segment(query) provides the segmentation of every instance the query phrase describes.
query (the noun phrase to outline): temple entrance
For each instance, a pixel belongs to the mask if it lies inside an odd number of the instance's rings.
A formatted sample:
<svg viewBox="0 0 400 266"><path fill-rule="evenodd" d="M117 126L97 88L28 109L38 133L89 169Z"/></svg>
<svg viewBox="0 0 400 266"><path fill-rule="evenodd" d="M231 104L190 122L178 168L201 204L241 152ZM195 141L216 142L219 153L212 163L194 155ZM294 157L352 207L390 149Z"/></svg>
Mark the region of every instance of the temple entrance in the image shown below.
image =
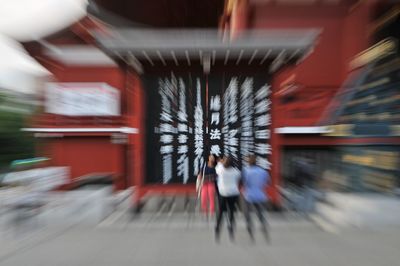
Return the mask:
<svg viewBox="0 0 400 266"><path fill-rule="evenodd" d="M195 181L196 177L209 154L213 154L217 156L231 155L239 169L248 155L255 153L258 157L258 164L268 170L271 164L268 157L271 153L270 139L271 111L271 90L268 78L264 75L233 74L226 72L197 75L193 73L176 73L172 72L168 75L144 75L144 88L147 94L146 145L147 163L146 170L146 183L179 184L187 184Z"/></svg>
<svg viewBox="0 0 400 266"><path fill-rule="evenodd" d="M98 33L97 42L122 65L138 74L138 79L132 78L128 85L135 96L131 101L137 106L138 136L132 144L137 146L134 162L137 166L134 177L136 187L135 202L139 202L141 197L148 194L167 194L192 193L196 187L192 185L208 154L230 155L234 158L236 166L240 169L247 154L253 153L258 156L258 164L271 172L271 185L268 192L273 200L278 201L277 185L278 179L279 151L273 129L274 118L271 80L274 74L284 66L295 64L308 55L320 33L318 29L255 31L244 31L233 39L227 39L216 30L159 30L130 28L114 30L112 35Z"/></svg>

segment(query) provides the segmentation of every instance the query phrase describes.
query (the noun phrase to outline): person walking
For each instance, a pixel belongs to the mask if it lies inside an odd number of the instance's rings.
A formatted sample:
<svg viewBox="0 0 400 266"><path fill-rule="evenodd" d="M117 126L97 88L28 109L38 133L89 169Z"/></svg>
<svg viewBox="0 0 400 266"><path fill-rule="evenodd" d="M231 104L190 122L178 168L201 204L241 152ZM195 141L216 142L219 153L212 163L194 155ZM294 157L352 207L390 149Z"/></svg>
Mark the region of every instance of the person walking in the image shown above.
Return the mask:
<svg viewBox="0 0 400 266"><path fill-rule="evenodd" d="M217 204L216 209L218 213L218 211L220 207L221 203L220 195L218 187L218 178L220 170L223 168L223 160L224 158L220 156L218 156L216 160L217 160L217 162L215 168L217 176L215 182L215 186L217 202Z"/></svg>
<svg viewBox="0 0 400 266"><path fill-rule="evenodd" d="M218 178L217 183L220 197L220 201L219 208L216 221L215 234L216 241L218 242L220 237L220 233L222 220L224 214L227 213L228 217L228 228L230 239L234 241L234 232L235 220L234 216L236 205L238 201L240 193L239 188L239 184L241 177L241 173L233 166L233 162L231 157L225 157L222 164L222 167L218 169Z"/></svg>
<svg viewBox="0 0 400 266"><path fill-rule="evenodd" d="M202 201L200 202L202 211L207 215L213 215L215 212L215 186L216 178L217 174L215 169L216 159L214 155L210 155L208 158L207 164L205 164L201 173L199 173L197 181L197 190L199 195Z"/></svg>
<svg viewBox="0 0 400 266"><path fill-rule="evenodd" d="M254 209L256 213L261 224L261 229L263 233L267 240L269 240L267 228L267 222L264 213L264 211L268 198L266 194L266 188L269 182L269 175L267 171L260 167L256 165L256 155L250 155L247 160L248 166L244 168L242 173L243 179L243 194L245 201L245 214L247 229L251 239L254 241L253 226L251 217L251 213Z"/></svg>

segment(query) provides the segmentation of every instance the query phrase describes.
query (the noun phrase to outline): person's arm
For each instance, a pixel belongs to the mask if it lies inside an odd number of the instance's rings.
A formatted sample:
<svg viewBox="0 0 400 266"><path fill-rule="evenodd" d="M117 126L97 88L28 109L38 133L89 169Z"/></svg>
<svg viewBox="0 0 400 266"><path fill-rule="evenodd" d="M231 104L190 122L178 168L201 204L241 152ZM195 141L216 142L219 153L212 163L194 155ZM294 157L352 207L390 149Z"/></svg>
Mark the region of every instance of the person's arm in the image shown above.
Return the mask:
<svg viewBox="0 0 400 266"><path fill-rule="evenodd" d="M245 179L245 173L243 168L242 172L239 172L238 182L239 190L242 190L244 188L246 180Z"/></svg>
<svg viewBox="0 0 400 266"><path fill-rule="evenodd" d="M203 185L204 179L205 169L206 165L205 165L200 169L202 169L199 173L197 177L196 184L196 191L199 191Z"/></svg>
<svg viewBox="0 0 400 266"><path fill-rule="evenodd" d="M246 182L246 169L243 169L241 173L241 182L242 186L245 186Z"/></svg>
<svg viewBox="0 0 400 266"><path fill-rule="evenodd" d="M199 180L200 180L205 176L203 175L204 171L202 167L197 176L198 181Z"/></svg>
<svg viewBox="0 0 400 266"><path fill-rule="evenodd" d="M264 175L265 177L264 182L264 186L265 188L269 186L270 184L270 176L268 172L269 171L265 171L265 175Z"/></svg>

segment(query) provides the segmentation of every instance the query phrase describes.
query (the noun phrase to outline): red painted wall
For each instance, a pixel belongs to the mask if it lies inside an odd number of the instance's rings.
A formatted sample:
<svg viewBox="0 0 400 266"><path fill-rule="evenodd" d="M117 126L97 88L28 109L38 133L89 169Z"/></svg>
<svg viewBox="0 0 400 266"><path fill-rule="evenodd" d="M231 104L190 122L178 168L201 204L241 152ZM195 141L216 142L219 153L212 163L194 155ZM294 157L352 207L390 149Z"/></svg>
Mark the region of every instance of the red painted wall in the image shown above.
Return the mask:
<svg viewBox="0 0 400 266"><path fill-rule="evenodd" d="M342 6L325 6L321 5L311 6L296 6L260 5L252 6L248 24L250 29L282 29L317 28L321 30L321 35L312 52L300 65L287 67L276 73L273 82L273 123L272 128L287 126L306 126L316 124L324 110L348 74L348 62L355 55L367 47L368 38L365 34L365 30L368 24L368 10L363 3L359 6L349 11L348 7ZM281 150L283 146L288 145L291 140L296 140L303 145L310 145L314 142L318 142L319 138L314 136L306 139L297 137L289 139L282 135L274 134L271 140L271 144L273 152L271 160L272 164L271 174L274 185L279 185L281 180L280 172L281 158ZM294 74L294 82L300 86L292 95L293 100L289 103L282 103L283 97L279 93L282 83ZM271 185L269 193L274 199L279 201L279 193Z"/></svg>
<svg viewBox="0 0 400 266"><path fill-rule="evenodd" d="M371 16L373 11L374 3L370 1L363 1L354 8L350 9L348 13L343 22L343 29L342 52L342 60L345 65L344 65L342 73L342 79L346 78L349 72L348 64L354 57L356 55L370 46L370 36L368 33L368 26L372 20Z"/></svg>
<svg viewBox="0 0 400 266"><path fill-rule="evenodd" d="M70 166L71 174L71 178L76 178L80 176L96 172L112 172L120 179L125 174L123 161L124 149L123 145L112 144L109 137L91 137L69 137L50 139L46 139L46 143L44 147L51 159L51 164L57 166Z"/></svg>
<svg viewBox="0 0 400 266"><path fill-rule="evenodd" d="M113 172L119 179L116 183L118 188L124 188L127 183L132 184L127 180L126 161L125 154L127 147L123 145L111 143L111 134L106 134L101 137L97 136L86 136L78 133L73 136L65 136L62 138L50 139L46 139L41 151L52 159L51 164L59 166L70 166L71 170L71 177L74 178L87 174L95 172ZM130 122L128 108L128 102L124 100L126 96L125 83L125 72L116 66L99 67L71 66L64 66L57 62L47 63L43 64L53 73L55 82L104 82L120 90L121 94L121 109L122 113L128 122ZM87 126L90 127L102 127L105 125L94 124L86 125L80 122L74 126L74 119L80 119L71 117L67 119L55 117L57 121L56 127L83 127ZM131 124L126 126L135 126Z"/></svg>
<svg viewBox="0 0 400 266"><path fill-rule="evenodd" d="M275 83L279 91L279 84L290 76L295 75L295 83L300 85L301 89L292 95L294 99L291 103L281 103L280 96L275 103L277 110L276 123L277 127L290 126L306 126L315 125L326 107L347 76L349 61L357 54L368 47L367 27L369 22L372 6L367 0L351 8L347 6L326 6L322 5L308 6L296 6L260 5L253 6L249 24L251 29L260 29L317 28L322 31L314 50L300 65L287 67L275 75Z"/></svg>
<svg viewBox="0 0 400 266"><path fill-rule="evenodd" d="M283 28L318 28L322 30L320 38L312 54L303 62L289 72L295 71L297 75L296 81L307 86L316 87L324 87L339 86L341 82L342 64L342 29L343 20L346 14L346 10L340 7L336 8L332 7L315 7L303 6L305 7L273 6L262 5L254 8L252 18L249 26L254 29Z"/></svg>

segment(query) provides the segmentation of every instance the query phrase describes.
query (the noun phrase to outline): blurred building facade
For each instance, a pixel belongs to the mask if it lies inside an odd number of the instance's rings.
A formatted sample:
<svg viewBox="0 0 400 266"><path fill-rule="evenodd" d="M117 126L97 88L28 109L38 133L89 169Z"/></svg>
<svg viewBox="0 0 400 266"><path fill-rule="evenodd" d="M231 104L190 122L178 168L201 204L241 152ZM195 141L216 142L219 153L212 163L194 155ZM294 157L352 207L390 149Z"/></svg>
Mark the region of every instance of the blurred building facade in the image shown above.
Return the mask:
<svg viewBox="0 0 400 266"><path fill-rule="evenodd" d="M389 191L398 185L399 140L398 91L393 87L398 81L398 47L396 42L382 42L384 46L392 46L383 52L390 55L383 58L381 48L369 48L389 37L398 38L399 7L389 1L299 0L271 0L195 1L169 1L162 4L155 1L90 1L88 16L70 27L40 42L25 43L25 49L54 75L53 85L49 85L43 95L46 100L46 109L33 119L31 131L41 140L41 152L51 158L54 165L70 166L72 179L91 173L114 173L116 188L122 188L134 185L138 190L136 200L149 191L165 193L188 193L194 190L193 180L195 170L195 122L179 118L180 96L167 103L176 107L175 135L176 152L173 162L180 160L179 146L189 146L194 152L187 157L190 162L188 179L179 168L172 170L170 175L152 169L163 169L167 156L163 153L169 145L160 145L168 139L157 135L162 128L159 120L163 96L156 89L160 80L165 83L169 82L179 90L183 85L189 88L183 101L187 103L187 115L195 116L197 82L202 89L200 97L204 105L204 136L219 128L213 128L212 115L219 110L222 122L223 104L218 108L211 109L212 96L225 96L233 78L238 77L237 86L244 86L247 77L251 79L255 95L264 84L270 85L271 93L265 101L271 100L270 123L259 125L262 132L270 132L268 138L252 139L253 150L258 149L260 159L271 172L272 182L269 192L275 203L279 203L278 187L295 175L291 162L300 157L310 158L316 166L316 173L331 189ZM204 154L213 146L219 146L221 150L230 144L214 142L212 138L205 141ZM178 139L180 133L177 125L186 121L187 135ZM275 34L266 36L276 43L270 43L261 37L268 30ZM183 28L192 29L180 36L175 30ZM291 40L290 46L278 37L284 35ZM49 95L53 95L53 109L48 107ZM177 174L183 182L169 182ZM194 29L202 28L201 38ZM255 124L258 117L254 115L250 120ZM242 149L241 144L229 149ZM385 83L376 82L389 77ZM231 123L236 129L244 127ZM90 95L99 95L94 101Z"/></svg>

